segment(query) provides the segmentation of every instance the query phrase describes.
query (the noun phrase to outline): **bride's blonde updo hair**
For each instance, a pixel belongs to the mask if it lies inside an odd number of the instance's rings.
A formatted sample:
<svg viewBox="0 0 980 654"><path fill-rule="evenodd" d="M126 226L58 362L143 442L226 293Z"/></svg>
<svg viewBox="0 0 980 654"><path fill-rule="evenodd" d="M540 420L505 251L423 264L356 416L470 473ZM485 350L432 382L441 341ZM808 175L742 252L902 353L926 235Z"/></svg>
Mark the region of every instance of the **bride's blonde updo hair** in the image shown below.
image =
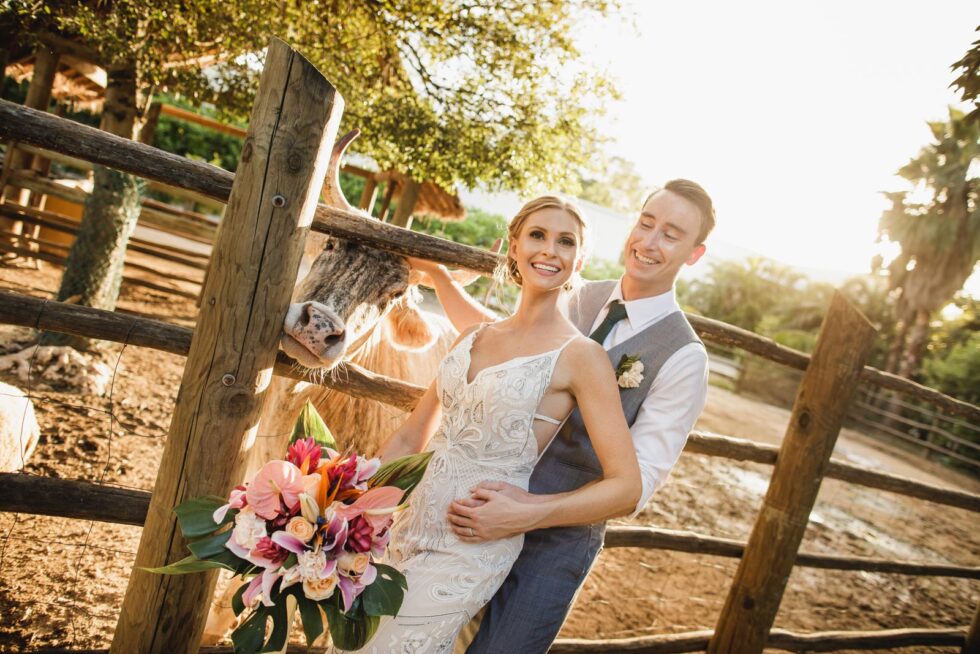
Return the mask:
<svg viewBox="0 0 980 654"><path fill-rule="evenodd" d="M544 195L533 199L523 205L509 223L508 232L508 248L502 274L506 278L518 286L522 286L522 280L516 261L510 254L509 244L515 242L530 215L537 211L544 209L561 209L575 219L579 227L579 258L586 258L589 227L581 209L573 203L561 197L553 195ZM571 290L579 281L578 273L574 272L572 276L562 287L566 290Z"/></svg>

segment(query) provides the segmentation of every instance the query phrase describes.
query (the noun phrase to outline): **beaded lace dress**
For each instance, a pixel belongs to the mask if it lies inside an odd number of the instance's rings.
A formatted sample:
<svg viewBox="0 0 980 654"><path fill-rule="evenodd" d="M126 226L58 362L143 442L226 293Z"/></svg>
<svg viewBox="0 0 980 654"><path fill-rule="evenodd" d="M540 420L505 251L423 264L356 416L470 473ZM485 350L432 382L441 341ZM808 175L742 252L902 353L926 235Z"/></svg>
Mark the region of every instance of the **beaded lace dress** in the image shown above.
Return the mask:
<svg viewBox="0 0 980 654"><path fill-rule="evenodd" d="M539 457L533 426L535 417L558 422L536 414L536 410L548 386L559 355L571 339L557 349L533 355L517 357L479 371L471 382L467 382L472 342L479 330L473 331L448 353L438 369L436 384L442 412L440 424L428 447L434 452L422 481L414 490L407 509L393 523L389 553L390 562L407 576L408 588L399 616L383 618L375 637L360 652L374 654L450 654L459 630L489 601L503 581L522 549L523 535L476 544L463 543L456 538L446 517L450 503L469 494L469 489L484 480L504 481L527 490L530 475Z"/></svg>

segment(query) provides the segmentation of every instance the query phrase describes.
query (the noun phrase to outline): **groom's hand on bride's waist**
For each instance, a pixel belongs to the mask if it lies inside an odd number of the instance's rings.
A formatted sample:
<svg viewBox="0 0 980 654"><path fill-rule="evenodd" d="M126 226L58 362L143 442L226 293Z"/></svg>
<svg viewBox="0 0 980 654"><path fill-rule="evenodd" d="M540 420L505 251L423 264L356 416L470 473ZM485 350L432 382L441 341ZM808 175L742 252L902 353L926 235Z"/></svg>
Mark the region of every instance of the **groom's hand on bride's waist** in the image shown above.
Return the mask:
<svg viewBox="0 0 980 654"><path fill-rule="evenodd" d="M448 516L451 528L462 542L475 543L509 537L522 533L532 528L537 517L535 507L540 502L539 497L515 486L502 482L483 482L471 490L471 497L459 499L451 504Z"/></svg>

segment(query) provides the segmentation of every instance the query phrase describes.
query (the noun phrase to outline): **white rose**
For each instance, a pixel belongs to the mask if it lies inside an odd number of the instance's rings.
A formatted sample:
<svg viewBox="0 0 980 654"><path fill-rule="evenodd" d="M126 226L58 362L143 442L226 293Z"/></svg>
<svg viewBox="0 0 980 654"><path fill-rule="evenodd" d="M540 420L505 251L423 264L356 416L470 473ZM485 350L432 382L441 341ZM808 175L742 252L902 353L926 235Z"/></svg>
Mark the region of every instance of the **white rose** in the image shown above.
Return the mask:
<svg viewBox="0 0 980 654"><path fill-rule="evenodd" d="M630 367L630 372L634 372L638 374L643 372L644 366L641 361L637 361Z"/></svg>
<svg viewBox="0 0 980 654"><path fill-rule="evenodd" d="M267 536L266 525L265 520L257 516L251 507L245 506L235 517L235 526L233 532L233 537L236 544L248 550L252 550L261 539Z"/></svg>
<svg viewBox="0 0 980 654"><path fill-rule="evenodd" d="M303 581L303 590L306 597L311 600L315 601L319 601L327 599L332 596L336 587L338 579L336 575L332 575L322 579L308 579Z"/></svg>

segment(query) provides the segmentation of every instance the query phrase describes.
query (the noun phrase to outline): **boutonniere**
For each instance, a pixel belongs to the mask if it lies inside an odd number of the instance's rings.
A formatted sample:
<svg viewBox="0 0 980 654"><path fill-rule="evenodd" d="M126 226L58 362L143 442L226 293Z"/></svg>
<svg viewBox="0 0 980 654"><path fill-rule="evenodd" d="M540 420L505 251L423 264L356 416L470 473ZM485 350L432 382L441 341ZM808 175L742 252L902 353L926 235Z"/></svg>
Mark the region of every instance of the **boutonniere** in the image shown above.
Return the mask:
<svg viewBox="0 0 980 654"><path fill-rule="evenodd" d="M644 366L639 356L631 355L623 355L618 364L615 372L618 384L622 388L638 388L643 379L643 374Z"/></svg>

